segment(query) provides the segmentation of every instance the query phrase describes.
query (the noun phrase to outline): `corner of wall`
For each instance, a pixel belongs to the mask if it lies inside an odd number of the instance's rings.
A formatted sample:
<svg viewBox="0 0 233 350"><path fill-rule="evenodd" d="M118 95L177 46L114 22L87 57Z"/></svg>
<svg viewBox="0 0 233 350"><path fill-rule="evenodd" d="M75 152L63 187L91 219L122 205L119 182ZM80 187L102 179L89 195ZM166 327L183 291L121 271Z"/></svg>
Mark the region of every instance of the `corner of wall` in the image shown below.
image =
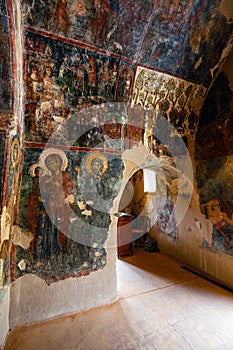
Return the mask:
<svg viewBox="0 0 233 350"><path fill-rule="evenodd" d="M4 290L0 291L0 326L1 324L0 331L0 349L3 349L6 339L7 335L9 331L9 318L10 298L10 287L5 287Z"/></svg>
<svg viewBox="0 0 233 350"><path fill-rule="evenodd" d="M93 272L86 276L68 278L48 285L45 281L35 275L29 274L25 275L13 282L11 286L10 299L9 326L13 329L27 325L48 320L54 318L82 311L117 301L116 259L116 252L114 247L108 250L108 262L104 268Z"/></svg>

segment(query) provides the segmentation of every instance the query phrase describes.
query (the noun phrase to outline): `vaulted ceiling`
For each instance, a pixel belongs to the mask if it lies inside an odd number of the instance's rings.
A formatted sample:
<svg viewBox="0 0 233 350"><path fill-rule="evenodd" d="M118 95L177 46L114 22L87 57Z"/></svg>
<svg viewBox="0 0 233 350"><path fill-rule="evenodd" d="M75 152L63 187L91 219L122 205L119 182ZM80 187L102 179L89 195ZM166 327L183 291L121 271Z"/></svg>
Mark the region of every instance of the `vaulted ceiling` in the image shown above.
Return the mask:
<svg viewBox="0 0 233 350"><path fill-rule="evenodd" d="M71 40L80 42L112 54L123 56L135 63L144 65L150 68L167 72L208 87L221 68L223 61L229 54L232 48L233 18L233 6L231 0L116 0L52 0L48 1L38 0L22 0L22 5L24 16L24 22L30 31L34 29L38 31L49 33Z"/></svg>

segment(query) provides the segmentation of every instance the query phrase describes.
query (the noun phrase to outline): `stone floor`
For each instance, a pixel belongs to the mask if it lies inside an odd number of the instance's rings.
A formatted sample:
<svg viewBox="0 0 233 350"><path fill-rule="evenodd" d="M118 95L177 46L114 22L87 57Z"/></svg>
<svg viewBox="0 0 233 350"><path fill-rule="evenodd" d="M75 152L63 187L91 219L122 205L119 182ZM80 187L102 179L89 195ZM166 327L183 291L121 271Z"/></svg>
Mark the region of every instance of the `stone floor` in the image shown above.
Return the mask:
<svg viewBox="0 0 233 350"><path fill-rule="evenodd" d="M141 248L137 248L134 255L117 261L119 300L115 303L73 315L13 331L8 338L5 350L190 350L233 350L233 294L218 286L182 268L179 263L160 253L147 253Z"/></svg>

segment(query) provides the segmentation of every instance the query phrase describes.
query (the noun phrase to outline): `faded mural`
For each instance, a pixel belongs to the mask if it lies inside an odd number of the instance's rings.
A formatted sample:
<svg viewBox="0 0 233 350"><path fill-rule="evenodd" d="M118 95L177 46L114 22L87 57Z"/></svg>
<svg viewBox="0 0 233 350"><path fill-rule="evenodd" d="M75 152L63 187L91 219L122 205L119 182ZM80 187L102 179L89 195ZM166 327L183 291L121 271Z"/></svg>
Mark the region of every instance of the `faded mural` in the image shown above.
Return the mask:
<svg viewBox="0 0 233 350"><path fill-rule="evenodd" d="M27 33L26 40L26 60L27 64L26 71L26 86L27 92L26 99L25 122L25 129L26 134L25 139L28 141L35 141L46 142L54 131L72 115L80 110L86 109L98 104L105 103L110 101L127 102L130 96L132 78L134 70L133 65L125 61L108 56L76 46L67 44L63 42L46 38L32 33ZM89 124L88 115L85 119L80 121L81 124Z"/></svg>
<svg viewBox="0 0 233 350"><path fill-rule="evenodd" d="M153 111L153 115L156 119L154 121L149 112L148 117L148 123L147 128L151 130L151 136L149 142L149 146L152 147L155 142L170 147L174 139L167 129L163 127L163 118L169 121L173 127L177 130L177 134L182 137L193 136L195 135L197 129L200 111L205 95L206 88L193 84L181 79L175 78L169 75L144 68L138 66L137 70L133 92L133 105L137 105L141 106L149 111ZM153 128L159 128L159 132L160 140L153 140L154 133ZM164 149L162 152L166 152Z"/></svg>
<svg viewBox="0 0 233 350"><path fill-rule="evenodd" d="M24 6L25 22L31 27L44 30L77 40L109 51L133 58L135 58L142 41L144 28L150 17L153 7L152 2L147 0L143 2L131 0L102 0L66 0L50 1L49 6L43 1L37 0L32 3L28 1L24 1Z"/></svg>
<svg viewBox="0 0 233 350"><path fill-rule="evenodd" d="M6 169L7 148L8 140L10 145L10 142L8 132L12 125L11 125L13 118L11 113L12 101L12 80L8 78L12 76L12 66L11 45L9 25L9 15L7 6L5 1L1 0L0 3L0 44L1 48L0 57L0 131L0 177L1 181L0 190L0 212L1 216L0 239L0 302L4 291L3 287L9 282L9 233L11 222L11 218L5 205L6 189L5 181L8 170L12 170L11 174L13 173L12 164L12 151L10 159L11 164L10 169Z"/></svg>
<svg viewBox="0 0 233 350"><path fill-rule="evenodd" d="M189 80L208 85L212 79L210 71L218 62L226 42L230 39L233 24L227 23L227 19L219 12L220 0L188 0L156 1L110 0L56 0L50 1L49 7L44 1L37 0L23 2L25 24L38 30L51 32L64 37L68 37L105 50L128 57L152 68L159 69L176 74ZM224 29L224 35L221 39L218 33ZM206 52L214 52L214 55L206 55Z"/></svg>
<svg viewBox="0 0 233 350"><path fill-rule="evenodd" d="M220 58L226 43L230 38L233 24L228 24L226 19L219 11L218 7L222 1L218 0L204 0L199 1L193 0L173 0L171 1L156 1L153 19L151 24L148 30L142 50L142 58L141 62L150 66L156 69L161 69L165 71L171 72L196 83L202 83L207 87L212 79L211 72L211 68L215 67ZM223 29L225 33L224 37L220 38L219 33ZM210 53L214 52L214 54L206 55L206 52ZM150 45L153 41L157 45Z"/></svg>
<svg viewBox="0 0 233 350"><path fill-rule="evenodd" d="M3 206L1 214L1 222L0 257L0 288L7 284L10 280L10 250L12 243L12 237L11 228L14 222L14 217L17 197L18 193L19 167L21 157L20 150L20 143L19 139L16 134L11 140L10 149L10 157L7 169L3 159L3 163L5 166L5 180L7 184L6 191L3 191L4 198L3 201ZM3 156L5 151L3 150Z"/></svg>
<svg viewBox="0 0 233 350"><path fill-rule="evenodd" d="M17 224L14 228L14 241L12 254L11 275L12 280L28 273L33 273L50 283L71 276L80 276L105 267L108 253L104 247L107 238L110 221L109 211L118 192L118 182L123 172L122 152L136 143L144 143L156 157L172 160L173 153L182 159L183 150L176 147L176 140L182 138L186 146L194 140L199 120L200 111L211 76L211 70L219 59L223 48L223 38L218 39L218 47L213 50L217 35L224 30L224 46L233 27L215 9L221 0L189 1L177 0L158 2L133 0L54 0L47 2L39 0L21 2L25 27L24 48L25 115L24 158ZM179 238L173 210L174 196L167 187L166 194L158 203L157 222L161 232L175 240ZM6 198L9 203L14 196L18 163L13 159L17 156L12 154ZM164 130L164 119L170 122L176 131ZM131 101L133 106L129 114L124 109ZM157 69L176 74L181 78L151 69ZM49 140L53 145L52 149L45 147ZM214 51L214 55L206 55L206 50ZM203 200L203 205L211 199L207 196ZM145 111L139 114L138 107ZM204 86L198 85L201 81Z"/></svg>
<svg viewBox="0 0 233 350"><path fill-rule="evenodd" d="M233 153L233 136L232 132L233 128L233 91L231 90L230 83L226 75L222 72L214 83L208 94L204 103L200 120L200 127L198 130L196 137L196 149L199 159L209 159L229 155Z"/></svg>
<svg viewBox="0 0 233 350"><path fill-rule="evenodd" d="M12 80L8 78L12 76L12 66L11 47L10 38L9 25L8 12L6 6L6 1L2 0L0 2L0 43L1 47L0 58L0 109L3 113L3 111L9 111L11 107L11 98Z"/></svg>
<svg viewBox="0 0 233 350"><path fill-rule="evenodd" d="M0 213L2 212L2 208L3 192L4 174L5 161L6 143L6 131L0 131Z"/></svg>
<svg viewBox="0 0 233 350"><path fill-rule="evenodd" d="M26 273L33 273L43 278L49 283L69 276L80 276L105 267L107 258L104 244L107 238L110 221L110 210L118 190L116 186L123 172L123 165L121 159L118 155L95 152L84 152L45 148L46 149L26 148L19 209L20 228L25 237L29 238L29 246L25 249L18 244L15 248L14 277L17 278Z"/></svg>
<svg viewBox="0 0 233 350"><path fill-rule="evenodd" d="M2 229L1 227L0 244L0 290L6 283L8 278L7 267L9 267L9 258L7 250L8 246L6 243L3 246L4 240L3 242ZM1 181L0 188L0 212L2 215L3 200L4 180L5 162L6 142L6 132L1 130L0 135L0 177ZM1 298L1 294L0 292L0 296Z"/></svg>
<svg viewBox="0 0 233 350"><path fill-rule="evenodd" d="M232 155L203 160L198 160L197 167L197 176L200 195L200 201L203 214L205 214L206 218L210 220L213 225L212 240L209 242L203 241L203 246L220 253L225 253L233 255L233 198L233 188L232 184L233 178L232 163L233 159Z"/></svg>
<svg viewBox="0 0 233 350"><path fill-rule="evenodd" d="M153 71L143 67L138 67L136 73L132 101L134 108L143 108L145 112L144 125L145 132L143 136L144 143L154 155L167 165L166 171L167 181L158 178L157 182L155 219L157 230L161 233L172 239L177 240L179 236L174 210L175 202L178 190L183 202L189 204L191 197L188 181L184 181L180 182L177 178L177 164L181 165L187 154L187 148L191 147L194 141L198 125L200 112L205 96L206 89L202 86L193 84L182 79L173 77L164 73Z"/></svg>
<svg viewBox="0 0 233 350"><path fill-rule="evenodd" d="M196 142L197 176L199 194L202 212L211 223L212 236L209 241L203 240L202 246L205 248L215 252L233 255L233 185L232 187L233 175L232 163L233 161L233 143L232 139L233 121L232 115L233 111L233 94L227 77L223 72L215 82L207 95L200 118L200 126L197 133Z"/></svg>

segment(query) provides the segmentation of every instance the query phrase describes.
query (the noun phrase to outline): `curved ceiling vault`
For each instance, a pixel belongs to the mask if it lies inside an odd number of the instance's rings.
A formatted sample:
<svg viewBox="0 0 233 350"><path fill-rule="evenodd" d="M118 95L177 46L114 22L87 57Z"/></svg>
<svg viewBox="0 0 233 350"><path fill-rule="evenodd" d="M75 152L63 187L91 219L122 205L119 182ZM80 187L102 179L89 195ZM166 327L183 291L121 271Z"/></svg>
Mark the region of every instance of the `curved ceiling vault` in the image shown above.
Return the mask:
<svg viewBox="0 0 233 350"><path fill-rule="evenodd" d="M222 63L232 50L233 12L231 0L143 0L83 0L79 1L71 0L49 1L49 6L46 1L36 0L23 0L22 4L25 23L29 30L40 30L83 43L111 53L127 57L135 63L144 65L150 68L160 70L208 87L221 68Z"/></svg>

